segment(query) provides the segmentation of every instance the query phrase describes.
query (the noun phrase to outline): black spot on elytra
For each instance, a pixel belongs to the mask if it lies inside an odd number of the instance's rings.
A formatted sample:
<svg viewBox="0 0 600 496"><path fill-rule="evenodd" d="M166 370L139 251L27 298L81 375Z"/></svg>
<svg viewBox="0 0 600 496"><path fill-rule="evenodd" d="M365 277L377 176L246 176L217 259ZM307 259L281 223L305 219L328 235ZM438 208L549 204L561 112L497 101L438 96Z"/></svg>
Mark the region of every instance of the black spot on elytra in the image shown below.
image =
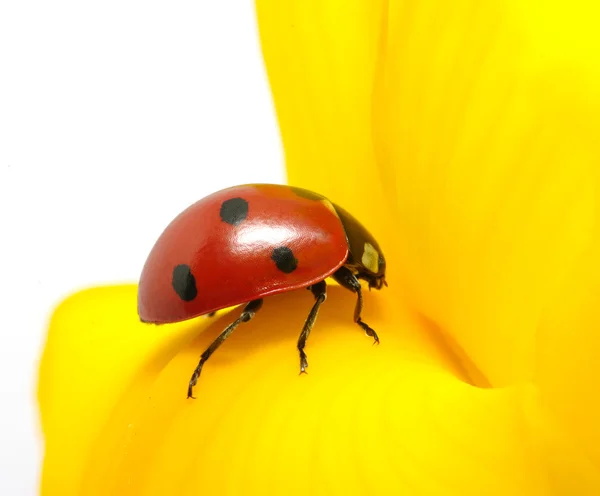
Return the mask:
<svg viewBox="0 0 600 496"><path fill-rule="evenodd" d="M275 263L278 269L285 273L291 273L297 268L298 262L290 248L283 246L274 249L271 257Z"/></svg>
<svg viewBox="0 0 600 496"><path fill-rule="evenodd" d="M237 226L245 220L248 214L248 202L242 198L232 198L223 202L220 209L220 216L223 221L231 225Z"/></svg>
<svg viewBox="0 0 600 496"><path fill-rule="evenodd" d="M306 199L317 201L321 201L321 200L325 199L325 197L321 195L305 189L297 187L290 187L290 188L296 195Z"/></svg>
<svg viewBox="0 0 600 496"><path fill-rule="evenodd" d="M197 295L197 290L195 277L194 277L189 266L185 264L180 264L174 268L172 278L172 285L175 291L183 301L192 301Z"/></svg>

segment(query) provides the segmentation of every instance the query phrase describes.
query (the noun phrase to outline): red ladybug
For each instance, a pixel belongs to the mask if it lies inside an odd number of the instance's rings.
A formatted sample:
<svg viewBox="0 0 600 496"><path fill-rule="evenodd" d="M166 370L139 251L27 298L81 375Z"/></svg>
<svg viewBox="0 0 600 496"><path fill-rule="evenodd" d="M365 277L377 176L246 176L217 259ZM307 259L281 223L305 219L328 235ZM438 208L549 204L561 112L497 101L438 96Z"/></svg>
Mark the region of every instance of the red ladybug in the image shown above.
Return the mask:
<svg viewBox="0 0 600 496"><path fill-rule="evenodd" d="M232 187L214 193L193 204L173 220L160 236L149 255L140 278L138 294L138 314L143 322L160 324L179 322L242 303L246 305L239 318L227 327L203 353L189 383L188 398L192 396L192 389L196 384L204 363L240 323L249 321L261 307L264 297L301 288L310 289L316 300L303 327L297 345L300 356L300 372L304 372L308 365L304 347L321 305L326 299L326 278L331 277L344 287L358 295L353 320L378 343L378 335L360 318L363 302L360 280L365 280L370 288L381 289L385 282L386 263L379 245L367 230L349 213L323 196L301 188L270 184L253 184Z"/></svg>

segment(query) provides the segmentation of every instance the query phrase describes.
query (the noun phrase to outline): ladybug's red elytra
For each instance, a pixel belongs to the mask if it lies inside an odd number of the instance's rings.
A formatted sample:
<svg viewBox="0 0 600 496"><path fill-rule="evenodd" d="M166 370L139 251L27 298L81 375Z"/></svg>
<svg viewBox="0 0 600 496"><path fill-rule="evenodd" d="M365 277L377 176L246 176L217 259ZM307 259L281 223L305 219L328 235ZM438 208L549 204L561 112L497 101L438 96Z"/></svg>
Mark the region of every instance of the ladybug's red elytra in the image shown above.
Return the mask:
<svg viewBox="0 0 600 496"><path fill-rule="evenodd" d="M297 345L300 357L300 373L304 372L308 366L305 343L316 320L320 305L326 300L326 278L331 277L342 286L358 295L353 320L378 344L379 339L375 331L361 320L363 301L360 279L366 281L369 288L381 289L385 284L386 262L379 245L370 233L349 213L323 196L301 188L272 184L250 184L231 187L214 193L200 200L179 214L167 227L156 242L147 259L140 278L138 293L138 313L141 321L155 324L179 322L235 305L246 304L239 318L229 325L203 353L189 383L188 394L189 399L205 362L240 323L249 321L261 307L264 297L301 288L309 288L316 300L302 329Z"/></svg>

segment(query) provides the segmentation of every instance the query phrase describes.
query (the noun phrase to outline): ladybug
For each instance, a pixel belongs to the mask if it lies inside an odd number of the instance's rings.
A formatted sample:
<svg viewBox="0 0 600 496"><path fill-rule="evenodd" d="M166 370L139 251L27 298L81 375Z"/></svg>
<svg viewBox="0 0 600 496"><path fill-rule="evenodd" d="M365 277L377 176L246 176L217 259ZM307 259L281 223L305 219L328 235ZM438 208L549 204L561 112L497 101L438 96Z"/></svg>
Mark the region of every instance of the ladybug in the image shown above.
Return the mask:
<svg viewBox="0 0 600 496"><path fill-rule="evenodd" d="M298 187L272 184L249 184L227 188L209 195L187 208L168 225L151 250L141 273L138 290L138 312L141 322L159 324L179 322L237 305L246 304L240 316L223 331L202 354L189 382L188 399L197 382L204 364L229 335L242 323L250 321L261 307L265 297L302 288L310 289L315 299L297 343L300 360L300 373L305 372L308 365L305 344L316 319L320 306L326 299L326 278L331 277L342 286L358 295L353 320L378 344L379 339L375 331L360 318L363 305L361 280L365 280L369 288L381 289L385 284L386 262L377 241L351 214L321 195Z"/></svg>

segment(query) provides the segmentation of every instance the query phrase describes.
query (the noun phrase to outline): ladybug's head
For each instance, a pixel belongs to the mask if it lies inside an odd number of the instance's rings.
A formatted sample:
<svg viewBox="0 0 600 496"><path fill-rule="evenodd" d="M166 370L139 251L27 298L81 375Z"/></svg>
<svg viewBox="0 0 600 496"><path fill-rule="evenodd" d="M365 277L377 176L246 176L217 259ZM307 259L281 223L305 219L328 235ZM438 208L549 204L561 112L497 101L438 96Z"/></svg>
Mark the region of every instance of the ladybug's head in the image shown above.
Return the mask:
<svg viewBox="0 0 600 496"><path fill-rule="evenodd" d="M369 289L373 288L379 290L384 286L388 286L385 277L386 263L383 254L379 253L377 260L377 272L373 272L374 264L369 263L370 268L362 263L355 264L355 269L358 271L357 278L364 280L368 283Z"/></svg>
<svg viewBox="0 0 600 496"><path fill-rule="evenodd" d="M378 290L387 285L385 278L386 266L386 262L383 254L377 242L371 234L357 220L341 207L333 205L344 227L348 243L349 253L346 264L348 267L352 268L355 273L357 278L364 280L368 283L369 289L374 288Z"/></svg>

